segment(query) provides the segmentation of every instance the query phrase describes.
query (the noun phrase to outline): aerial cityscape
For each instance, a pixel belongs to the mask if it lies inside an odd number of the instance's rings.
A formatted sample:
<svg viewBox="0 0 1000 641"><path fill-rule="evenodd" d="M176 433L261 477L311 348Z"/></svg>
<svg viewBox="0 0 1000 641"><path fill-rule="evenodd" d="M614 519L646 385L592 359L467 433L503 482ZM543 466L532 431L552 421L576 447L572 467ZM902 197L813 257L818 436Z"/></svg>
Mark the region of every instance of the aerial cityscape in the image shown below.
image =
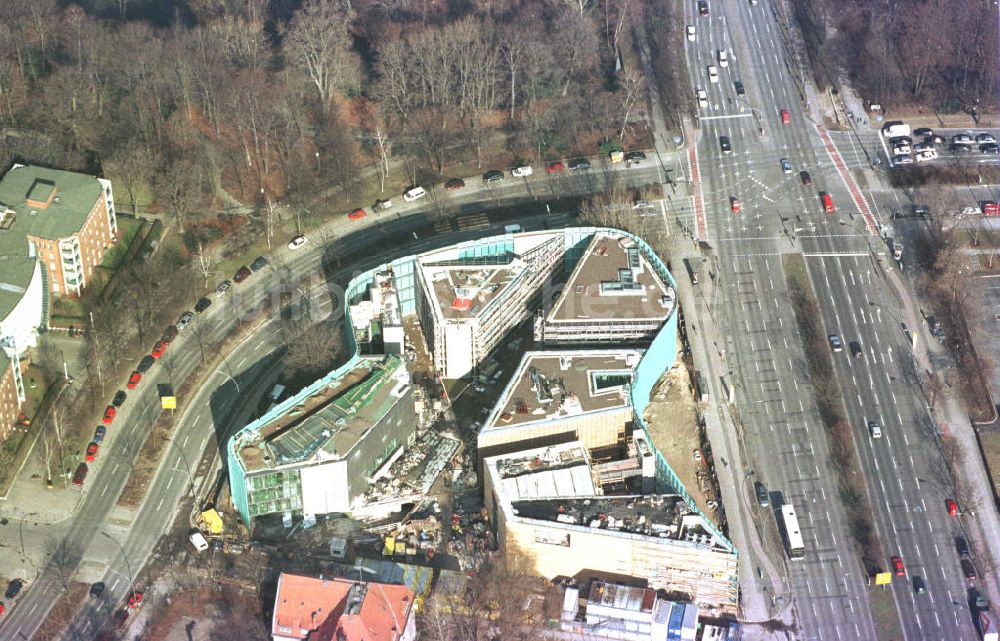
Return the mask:
<svg viewBox="0 0 1000 641"><path fill-rule="evenodd" d="M0 6L0 330L0 641L1000 641L1000 183L1000 5L991 0L313 0L21 0Z"/></svg>

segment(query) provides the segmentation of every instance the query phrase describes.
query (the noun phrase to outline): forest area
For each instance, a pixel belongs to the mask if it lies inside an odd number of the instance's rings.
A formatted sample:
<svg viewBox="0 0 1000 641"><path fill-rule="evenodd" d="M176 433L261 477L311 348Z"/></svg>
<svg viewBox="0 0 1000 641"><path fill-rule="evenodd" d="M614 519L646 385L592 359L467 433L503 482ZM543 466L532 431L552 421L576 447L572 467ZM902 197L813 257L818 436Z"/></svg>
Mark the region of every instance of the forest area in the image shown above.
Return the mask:
<svg viewBox="0 0 1000 641"><path fill-rule="evenodd" d="M893 108L923 106L944 112L964 111L973 115L997 108L999 78L997 4L992 0L969 0L961 2L946 0L804 0L790 3L810 51L812 66L820 86L834 81L837 71L844 70L859 94L872 102Z"/></svg>
<svg viewBox="0 0 1000 641"><path fill-rule="evenodd" d="M394 167L414 180L442 173L454 160L497 156L530 161L588 151L626 136L641 89L637 72L615 72L616 55L626 34L631 0L214 0L35 0L0 3L0 33L7 44L0 53L0 171L18 160L112 177L122 209L147 207L166 212L182 227L197 214L237 202L254 205L336 185L351 197L361 174L386 179Z"/></svg>

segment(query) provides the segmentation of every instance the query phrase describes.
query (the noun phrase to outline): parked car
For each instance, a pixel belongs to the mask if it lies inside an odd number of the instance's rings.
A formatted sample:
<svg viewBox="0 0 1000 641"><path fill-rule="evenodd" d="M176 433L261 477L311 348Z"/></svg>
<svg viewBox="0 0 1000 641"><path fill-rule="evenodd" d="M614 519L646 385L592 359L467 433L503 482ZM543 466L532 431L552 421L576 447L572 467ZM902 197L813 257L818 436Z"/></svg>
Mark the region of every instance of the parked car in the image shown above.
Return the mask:
<svg viewBox="0 0 1000 641"><path fill-rule="evenodd" d="M142 377L142 373L137 371L133 371L128 380L126 387L128 389L135 389L140 381Z"/></svg>
<svg viewBox="0 0 1000 641"><path fill-rule="evenodd" d="M533 168L529 165L523 165L513 168L511 171L511 175L515 177L525 177L533 175Z"/></svg>
<svg viewBox="0 0 1000 641"><path fill-rule="evenodd" d="M127 393L123 390L118 390L114 396L112 401L112 405L116 407L120 407L124 403L127 398Z"/></svg>
<svg viewBox="0 0 1000 641"><path fill-rule="evenodd" d="M132 609L136 609L140 607L144 599L144 593L137 591L133 591L128 600L127 603L128 608Z"/></svg>
<svg viewBox="0 0 1000 641"><path fill-rule="evenodd" d="M228 280L224 280L219 283L216 289L216 295L221 296L228 292L232 286L232 282Z"/></svg>
<svg viewBox="0 0 1000 641"><path fill-rule="evenodd" d="M780 113L781 120L783 124L790 124L790 115L788 110L782 109Z"/></svg>
<svg viewBox="0 0 1000 641"><path fill-rule="evenodd" d="M444 186L446 191L453 191L461 189L465 187L465 181L459 178L452 178L447 181Z"/></svg>
<svg viewBox="0 0 1000 641"><path fill-rule="evenodd" d="M979 146L980 153L995 155L1000 153L1000 148L997 143L984 143Z"/></svg>
<svg viewBox="0 0 1000 641"><path fill-rule="evenodd" d="M303 235L299 235L292 239L287 245L288 249L293 251L298 249L304 246L307 242L307 238Z"/></svg>
<svg viewBox="0 0 1000 641"><path fill-rule="evenodd" d="M80 486L84 484L89 468L85 462L81 462L78 466L73 476L72 481L73 485Z"/></svg>
<svg viewBox="0 0 1000 641"><path fill-rule="evenodd" d="M565 165L560 161L553 161L546 164L546 173L562 173L565 169Z"/></svg>
<svg viewBox="0 0 1000 641"><path fill-rule="evenodd" d="M251 270L255 272L259 271L268 265L269 261L263 256L259 256L253 260L250 266Z"/></svg>
<svg viewBox="0 0 1000 641"><path fill-rule="evenodd" d="M912 131L914 136L922 137L933 136L935 132L930 128L917 128Z"/></svg>
<svg viewBox="0 0 1000 641"><path fill-rule="evenodd" d="M953 136L951 140L952 144L957 145L967 145L971 146L974 141L973 137L967 133L961 133Z"/></svg>
<svg viewBox="0 0 1000 641"><path fill-rule="evenodd" d="M105 437L107 428L103 425L99 425L95 430L93 438L93 442L98 444L102 444Z"/></svg>
<svg viewBox="0 0 1000 641"><path fill-rule="evenodd" d="M347 217L351 220L360 220L365 218L367 214L363 209L358 208L348 213Z"/></svg>
<svg viewBox="0 0 1000 641"><path fill-rule="evenodd" d="M234 283L239 284L243 282L251 276L252 272L249 267L244 265L240 267L234 275L233 280Z"/></svg>
<svg viewBox="0 0 1000 641"><path fill-rule="evenodd" d="M486 183L492 183L499 182L505 179L504 172L500 170L489 170L483 174L482 180Z"/></svg>
<svg viewBox="0 0 1000 641"><path fill-rule="evenodd" d="M731 205L731 209L732 213L737 214L741 213L741 203L738 198L734 197L730 197Z"/></svg>
<svg viewBox="0 0 1000 641"><path fill-rule="evenodd" d="M113 616L113 627L116 629L120 629L124 627L128 621L129 617L129 612L124 609L118 609Z"/></svg>
<svg viewBox="0 0 1000 641"><path fill-rule="evenodd" d="M90 596L94 598L98 598L102 596L106 588L105 583L101 582L96 582L91 585L90 590Z"/></svg>
<svg viewBox="0 0 1000 641"><path fill-rule="evenodd" d="M591 168L591 164L589 159L584 158L572 159L574 160L569 161L568 166L569 170L585 170Z"/></svg>
<svg viewBox="0 0 1000 641"><path fill-rule="evenodd" d="M392 208L393 204L392 199L377 199L374 203L372 207L373 210L386 210Z"/></svg>
<svg viewBox="0 0 1000 641"><path fill-rule="evenodd" d="M164 331L163 335L161 336L161 340L168 343L172 342L176 337L178 333L178 328L174 325L169 325Z"/></svg>
<svg viewBox="0 0 1000 641"><path fill-rule="evenodd" d="M107 425L112 423L116 415L116 408L112 405L108 405L105 410L102 419L103 424Z"/></svg>
<svg viewBox="0 0 1000 641"><path fill-rule="evenodd" d="M976 136L975 141L980 144L989 143L996 143L997 141L995 137L991 134L987 133L981 133Z"/></svg>
<svg viewBox="0 0 1000 641"><path fill-rule="evenodd" d="M164 354L169 344L161 340L156 343L152 349L150 354L154 359L159 358Z"/></svg>
<svg viewBox="0 0 1000 641"><path fill-rule="evenodd" d="M91 442L87 447L85 453L85 461L89 463L94 461L96 457L99 450L99 445L95 442Z"/></svg>
<svg viewBox="0 0 1000 641"><path fill-rule="evenodd" d="M632 165L638 164L645 160L646 160L646 155L643 151L635 150L626 153L624 158L627 164Z"/></svg>
<svg viewBox="0 0 1000 641"><path fill-rule="evenodd" d="M191 323L194 318L194 313L190 311L186 311L181 315L176 324L177 331L182 331Z"/></svg>
<svg viewBox="0 0 1000 641"><path fill-rule="evenodd" d="M8 600L12 600L16 598L22 589L24 584L22 580L15 578L9 582L4 594L4 597Z"/></svg>
<svg viewBox="0 0 1000 641"><path fill-rule="evenodd" d="M764 484L759 481L755 481L754 486L755 494L759 504L762 507L769 507L769 495Z"/></svg>
<svg viewBox="0 0 1000 641"><path fill-rule="evenodd" d="M961 558L960 563L963 575L966 579L971 581L977 579L977 573L974 565L970 558Z"/></svg>
<svg viewBox="0 0 1000 641"><path fill-rule="evenodd" d="M205 297L201 297L196 303L193 310L197 313L201 313L211 306L212 302L209 298Z"/></svg>
<svg viewBox="0 0 1000 641"><path fill-rule="evenodd" d="M946 499L946 507L948 515L954 517L958 515L958 510L957 503L951 499Z"/></svg>
<svg viewBox="0 0 1000 641"><path fill-rule="evenodd" d="M135 371L141 374L146 373L155 362L155 359L150 355L145 355L140 361Z"/></svg>
<svg viewBox="0 0 1000 641"><path fill-rule="evenodd" d="M969 555L969 549L968 544L965 538L961 536L955 536L955 545L958 556L961 558Z"/></svg>
<svg viewBox="0 0 1000 641"><path fill-rule="evenodd" d="M403 193L403 198L405 202L413 202L426 196L426 192L425 189L419 186L415 186Z"/></svg>

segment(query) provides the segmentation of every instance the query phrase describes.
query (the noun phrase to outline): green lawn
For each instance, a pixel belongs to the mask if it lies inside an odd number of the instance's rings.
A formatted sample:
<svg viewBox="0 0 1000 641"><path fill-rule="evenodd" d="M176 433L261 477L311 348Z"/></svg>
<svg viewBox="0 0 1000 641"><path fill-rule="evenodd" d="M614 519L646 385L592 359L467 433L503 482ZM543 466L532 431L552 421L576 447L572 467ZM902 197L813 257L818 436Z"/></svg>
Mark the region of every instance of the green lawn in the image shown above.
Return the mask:
<svg viewBox="0 0 1000 641"><path fill-rule="evenodd" d="M146 223L146 221L125 216L119 216L117 220L121 238L106 254L102 262L101 267L114 270L120 267L122 261L127 254L130 246Z"/></svg>
<svg viewBox="0 0 1000 641"><path fill-rule="evenodd" d="M877 638L881 641L900 641L904 638L898 614L891 589L887 587L874 587L869 589L868 596L873 620L876 630Z"/></svg>

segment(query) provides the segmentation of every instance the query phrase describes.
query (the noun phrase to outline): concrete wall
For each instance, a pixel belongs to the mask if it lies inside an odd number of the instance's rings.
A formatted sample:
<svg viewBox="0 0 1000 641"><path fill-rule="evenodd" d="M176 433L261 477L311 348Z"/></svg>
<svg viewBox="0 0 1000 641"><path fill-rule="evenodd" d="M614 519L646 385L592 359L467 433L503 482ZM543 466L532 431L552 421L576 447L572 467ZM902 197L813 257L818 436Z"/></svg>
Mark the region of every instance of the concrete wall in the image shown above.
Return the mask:
<svg viewBox="0 0 1000 641"><path fill-rule="evenodd" d="M8 351L8 356L19 357L29 348L37 346L37 335L39 327L44 325L46 321L42 318L43 308L43 294L44 282L42 276L40 263L35 261L34 269L29 283L20 300L6 317L0 320L0 341L12 336L14 349Z"/></svg>

